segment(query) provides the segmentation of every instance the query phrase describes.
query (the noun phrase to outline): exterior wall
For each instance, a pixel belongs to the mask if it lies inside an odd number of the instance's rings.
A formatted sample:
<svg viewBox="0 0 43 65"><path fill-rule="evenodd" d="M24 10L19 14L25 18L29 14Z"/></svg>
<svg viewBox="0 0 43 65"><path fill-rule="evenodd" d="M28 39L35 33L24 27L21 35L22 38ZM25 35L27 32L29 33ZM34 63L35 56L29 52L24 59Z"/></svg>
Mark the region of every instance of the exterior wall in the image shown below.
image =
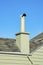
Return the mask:
<svg viewBox="0 0 43 65"><path fill-rule="evenodd" d="M33 53L32 52L32 56L30 58L33 63L33 65L43 65L43 46L42 46L38 49Z"/></svg>
<svg viewBox="0 0 43 65"><path fill-rule="evenodd" d="M5 54L0 54L0 65L31 65L31 63L28 59L27 56L21 55L17 55Z"/></svg>

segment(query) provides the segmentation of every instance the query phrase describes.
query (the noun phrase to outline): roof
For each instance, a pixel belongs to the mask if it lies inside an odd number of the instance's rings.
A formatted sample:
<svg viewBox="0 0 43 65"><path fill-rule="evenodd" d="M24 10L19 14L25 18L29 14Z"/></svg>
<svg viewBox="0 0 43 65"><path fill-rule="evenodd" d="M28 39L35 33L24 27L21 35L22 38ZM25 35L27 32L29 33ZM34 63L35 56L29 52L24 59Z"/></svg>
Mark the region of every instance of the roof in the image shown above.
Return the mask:
<svg viewBox="0 0 43 65"><path fill-rule="evenodd" d="M30 52L34 52L36 50L41 46L43 45L43 33L41 33L39 34L30 40Z"/></svg>
<svg viewBox="0 0 43 65"><path fill-rule="evenodd" d="M11 52L20 52L20 50L16 44L16 39L4 38L0 38L0 51L4 51ZM36 48L39 48L42 44L43 46L43 33L41 33L39 34L30 40L30 52L32 52L36 50L38 49Z"/></svg>
<svg viewBox="0 0 43 65"><path fill-rule="evenodd" d="M0 38L0 51L4 51L11 52L19 52L20 51L16 44L16 40L15 39L5 38Z"/></svg>

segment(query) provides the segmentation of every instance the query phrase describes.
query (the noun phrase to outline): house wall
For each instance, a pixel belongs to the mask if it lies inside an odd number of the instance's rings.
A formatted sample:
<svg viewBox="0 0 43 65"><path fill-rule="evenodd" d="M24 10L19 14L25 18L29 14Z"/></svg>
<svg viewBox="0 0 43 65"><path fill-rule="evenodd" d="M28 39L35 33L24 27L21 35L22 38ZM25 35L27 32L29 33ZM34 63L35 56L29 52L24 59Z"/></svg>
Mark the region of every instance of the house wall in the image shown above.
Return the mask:
<svg viewBox="0 0 43 65"><path fill-rule="evenodd" d="M30 56L30 58L33 63L33 65L43 65L43 46L42 46L38 49L33 53L32 52L32 56Z"/></svg>
<svg viewBox="0 0 43 65"><path fill-rule="evenodd" d="M0 65L31 65L31 63L28 59L27 56L21 55L15 55L11 54L13 55L9 54L0 54Z"/></svg>

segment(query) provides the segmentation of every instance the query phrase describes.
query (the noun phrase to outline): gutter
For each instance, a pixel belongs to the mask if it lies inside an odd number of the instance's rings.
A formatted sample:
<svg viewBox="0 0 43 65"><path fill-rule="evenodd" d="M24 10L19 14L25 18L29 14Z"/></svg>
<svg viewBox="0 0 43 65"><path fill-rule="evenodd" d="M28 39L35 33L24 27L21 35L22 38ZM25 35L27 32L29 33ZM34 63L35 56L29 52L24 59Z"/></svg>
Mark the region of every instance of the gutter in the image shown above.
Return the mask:
<svg viewBox="0 0 43 65"><path fill-rule="evenodd" d="M10 52L0 51L0 54L6 54L15 55L19 55L28 56L26 55L31 56L30 52L29 54L18 52Z"/></svg>

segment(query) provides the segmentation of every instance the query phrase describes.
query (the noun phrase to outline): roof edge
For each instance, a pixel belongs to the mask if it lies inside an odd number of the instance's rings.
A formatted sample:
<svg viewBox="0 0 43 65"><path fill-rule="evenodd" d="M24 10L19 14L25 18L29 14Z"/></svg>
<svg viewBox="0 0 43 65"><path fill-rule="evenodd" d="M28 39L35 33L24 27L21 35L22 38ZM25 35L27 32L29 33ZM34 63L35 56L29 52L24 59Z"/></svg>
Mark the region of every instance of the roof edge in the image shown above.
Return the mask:
<svg viewBox="0 0 43 65"><path fill-rule="evenodd" d="M16 55L20 55L27 56L31 56L31 53L27 54L19 52L10 52L0 51L0 54L5 54Z"/></svg>

